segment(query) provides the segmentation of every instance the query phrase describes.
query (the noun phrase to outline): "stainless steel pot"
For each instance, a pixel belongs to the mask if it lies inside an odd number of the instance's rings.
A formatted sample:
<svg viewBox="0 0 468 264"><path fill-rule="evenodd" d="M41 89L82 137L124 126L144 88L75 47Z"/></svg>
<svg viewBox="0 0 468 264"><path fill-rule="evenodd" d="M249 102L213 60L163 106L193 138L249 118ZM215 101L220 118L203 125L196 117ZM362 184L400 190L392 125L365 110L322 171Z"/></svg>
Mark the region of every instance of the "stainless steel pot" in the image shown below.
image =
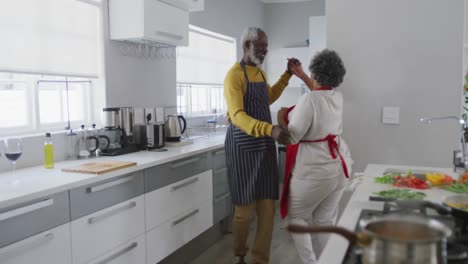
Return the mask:
<svg viewBox="0 0 468 264"><path fill-rule="evenodd" d="M311 227L291 225L288 228L290 232L299 233L326 233L328 232L340 234L346 238L352 243L359 243L363 248L363 263L371 264L447 264L447 251L446 247L447 239L451 234L451 230L439 221L415 215L407 215L394 214L370 220L364 220L359 223L363 232L355 233L346 229L334 226L321 226Z"/></svg>

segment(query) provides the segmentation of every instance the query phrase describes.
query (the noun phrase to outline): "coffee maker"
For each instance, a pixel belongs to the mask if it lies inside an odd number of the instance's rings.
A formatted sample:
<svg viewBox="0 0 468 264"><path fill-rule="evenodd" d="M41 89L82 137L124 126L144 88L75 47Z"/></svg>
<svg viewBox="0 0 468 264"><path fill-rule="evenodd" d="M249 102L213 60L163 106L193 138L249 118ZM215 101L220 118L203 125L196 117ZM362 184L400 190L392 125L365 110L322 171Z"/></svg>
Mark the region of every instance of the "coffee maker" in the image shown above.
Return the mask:
<svg viewBox="0 0 468 264"><path fill-rule="evenodd" d="M109 108L103 108L105 123L105 129L104 133L109 139L109 146L107 150L102 151L101 155L106 156L115 156L139 151L134 141L133 132L133 108L129 107L113 107Z"/></svg>

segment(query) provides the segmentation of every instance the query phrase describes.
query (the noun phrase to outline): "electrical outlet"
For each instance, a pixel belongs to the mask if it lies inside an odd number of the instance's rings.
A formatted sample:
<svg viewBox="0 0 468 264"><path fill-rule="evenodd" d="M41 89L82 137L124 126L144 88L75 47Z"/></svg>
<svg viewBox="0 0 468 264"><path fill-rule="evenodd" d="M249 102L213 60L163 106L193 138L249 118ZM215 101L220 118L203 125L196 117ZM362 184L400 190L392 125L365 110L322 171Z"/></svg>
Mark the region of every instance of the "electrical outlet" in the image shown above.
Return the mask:
<svg viewBox="0 0 468 264"><path fill-rule="evenodd" d="M144 124L146 123L145 114L145 109L143 108L134 108L134 124Z"/></svg>
<svg viewBox="0 0 468 264"><path fill-rule="evenodd" d="M164 123L165 119L164 112L164 108L162 107L158 107L157 106L156 111L155 123L159 124Z"/></svg>
<svg viewBox="0 0 468 264"><path fill-rule="evenodd" d="M382 120L383 123L386 124L400 124L399 118L400 108L398 107L383 107Z"/></svg>
<svg viewBox="0 0 468 264"><path fill-rule="evenodd" d="M149 123L154 123L155 121L155 109L153 108L145 108L145 121ZM149 120L147 119L148 115L151 115L151 118Z"/></svg>

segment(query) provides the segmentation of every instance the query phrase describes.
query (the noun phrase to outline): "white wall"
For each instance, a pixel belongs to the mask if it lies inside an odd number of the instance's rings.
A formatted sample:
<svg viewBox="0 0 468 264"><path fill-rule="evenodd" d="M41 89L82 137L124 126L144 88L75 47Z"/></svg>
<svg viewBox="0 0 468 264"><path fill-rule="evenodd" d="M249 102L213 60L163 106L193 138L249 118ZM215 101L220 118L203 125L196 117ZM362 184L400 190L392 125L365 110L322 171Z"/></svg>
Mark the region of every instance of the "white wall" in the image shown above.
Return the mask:
<svg viewBox="0 0 468 264"><path fill-rule="evenodd" d="M368 163L402 164L452 167L452 150L459 147L459 126L452 120L434 122L428 126L418 122L420 117L427 116L460 115L461 111L462 81L460 77L462 68L463 22L463 1L429 0L392 0L385 1L363 0L328 0L326 9L327 21L327 46L340 52L347 69L347 74L344 82L339 89L343 91L345 100L344 111L344 136L349 143L352 155L356 162L355 171L363 170ZM381 124L382 106L400 106L400 125L391 125Z"/></svg>

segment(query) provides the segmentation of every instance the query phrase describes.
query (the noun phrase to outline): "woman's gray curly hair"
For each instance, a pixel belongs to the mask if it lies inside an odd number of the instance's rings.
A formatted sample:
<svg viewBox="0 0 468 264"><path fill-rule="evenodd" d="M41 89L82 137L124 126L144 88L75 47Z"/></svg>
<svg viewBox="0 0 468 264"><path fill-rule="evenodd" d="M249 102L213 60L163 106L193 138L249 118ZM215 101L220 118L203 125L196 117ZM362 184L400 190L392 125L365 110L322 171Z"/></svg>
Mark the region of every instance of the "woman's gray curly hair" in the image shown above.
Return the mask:
<svg viewBox="0 0 468 264"><path fill-rule="evenodd" d="M338 87L343 81L344 75L346 74L346 70L344 65L340 57L337 52L333 50L325 49L315 55L310 64L309 69L312 73L315 79L319 85L324 86Z"/></svg>

